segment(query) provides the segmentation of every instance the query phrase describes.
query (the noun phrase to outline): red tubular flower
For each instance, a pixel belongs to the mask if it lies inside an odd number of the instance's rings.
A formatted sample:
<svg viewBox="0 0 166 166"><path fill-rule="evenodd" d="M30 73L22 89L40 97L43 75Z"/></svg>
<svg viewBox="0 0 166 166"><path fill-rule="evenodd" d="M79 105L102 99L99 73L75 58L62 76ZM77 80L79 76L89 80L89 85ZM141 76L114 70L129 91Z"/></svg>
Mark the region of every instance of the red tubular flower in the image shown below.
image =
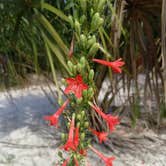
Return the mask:
<svg viewBox="0 0 166 166"><path fill-rule="evenodd" d="M58 122L59 117L69 102L69 100L66 100L64 103L53 115L49 116L44 116L44 120L46 120L50 122L50 125L56 126L57 128Z"/></svg>
<svg viewBox="0 0 166 166"><path fill-rule="evenodd" d="M76 126L75 131L74 140L73 141L76 148L78 147L79 143L79 128L77 127Z"/></svg>
<svg viewBox="0 0 166 166"><path fill-rule="evenodd" d="M74 123L75 119L73 117L72 120L70 124L70 128L67 142L65 142L67 143L60 148L62 148L67 151L71 150L75 151L76 150L76 146L75 146L73 141L74 133Z"/></svg>
<svg viewBox="0 0 166 166"><path fill-rule="evenodd" d="M113 71L117 73L121 73L122 71L120 67L121 67L125 64L124 60L123 62L121 58L115 61L111 62L109 62L104 60L98 59L93 59L93 61L101 64L107 66L111 67Z"/></svg>
<svg viewBox="0 0 166 166"><path fill-rule="evenodd" d="M75 166L79 166L78 160L74 157L74 160Z"/></svg>
<svg viewBox="0 0 166 166"><path fill-rule="evenodd" d="M105 120L106 120L107 123L111 132L115 129L115 125L118 125L119 123L119 118L117 116L107 115L101 111L101 110L98 106L92 105L90 106Z"/></svg>
<svg viewBox="0 0 166 166"><path fill-rule="evenodd" d="M67 166L68 162L69 162L70 158L66 159L62 164L62 166Z"/></svg>
<svg viewBox="0 0 166 166"><path fill-rule="evenodd" d="M81 75L78 75L74 78L67 78L66 81L68 85L65 89L64 92L66 94L72 93L76 95L75 96L78 98L81 98L82 96L83 89L84 90L88 89L88 85L87 85L84 83L82 78Z"/></svg>
<svg viewBox="0 0 166 166"><path fill-rule="evenodd" d="M107 157L105 156L96 149L94 147L90 146L90 149L94 152L104 161L105 165L106 166L113 166L112 161L116 158L114 157Z"/></svg>
<svg viewBox="0 0 166 166"><path fill-rule="evenodd" d="M87 156L87 149L82 149L78 151L80 152L79 153L84 156Z"/></svg>
<svg viewBox="0 0 166 166"><path fill-rule="evenodd" d="M96 135L100 143L102 143L102 142L107 140L108 138L107 139L108 133L106 132L99 132L93 129L88 129L95 135Z"/></svg>

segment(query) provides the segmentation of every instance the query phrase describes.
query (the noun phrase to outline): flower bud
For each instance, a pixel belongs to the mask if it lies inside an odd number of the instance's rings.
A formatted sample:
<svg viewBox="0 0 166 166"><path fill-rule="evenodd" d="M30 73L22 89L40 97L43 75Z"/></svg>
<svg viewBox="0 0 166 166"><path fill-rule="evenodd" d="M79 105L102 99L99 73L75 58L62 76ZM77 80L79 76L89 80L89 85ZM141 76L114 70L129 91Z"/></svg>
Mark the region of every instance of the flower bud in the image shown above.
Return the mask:
<svg viewBox="0 0 166 166"><path fill-rule="evenodd" d="M89 38L87 42L88 48L90 48L95 42L96 44L96 38L94 34L93 36Z"/></svg>
<svg viewBox="0 0 166 166"><path fill-rule="evenodd" d="M87 5L87 0L80 0L80 5L84 13L85 11L86 13Z"/></svg>
<svg viewBox="0 0 166 166"><path fill-rule="evenodd" d="M97 8L97 9L99 12L103 10L106 0L99 0L99 2Z"/></svg>
<svg viewBox="0 0 166 166"><path fill-rule="evenodd" d="M83 119L85 115L85 111L81 111L81 116Z"/></svg>
<svg viewBox="0 0 166 166"><path fill-rule="evenodd" d="M81 104L82 100L83 100L82 97L78 99L77 99L76 103L77 101L77 104Z"/></svg>
<svg viewBox="0 0 166 166"><path fill-rule="evenodd" d="M81 29L80 24L76 19L75 22L75 30L79 35L81 33Z"/></svg>
<svg viewBox="0 0 166 166"><path fill-rule="evenodd" d="M82 119L81 114L77 114L76 118L79 120L81 120Z"/></svg>
<svg viewBox="0 0 166 166"><path fill-rule="evenodd" d="M87 65L86 64L86 60L85 57L81 57L80 62L82 65L83 66Z"/></svg>
<svg viewBox="0 0 166 166"><path fill-rule="evenodd" d="M88 98L92 98L94 95L94 91L92 87L91 86L88 90Z"/></svg>
<svg viewBox="0 0 166 166"><path fill-rule="evenodd" d="M97 24L98 26L98 21L100 17L100 14L98 12L94 14L92 18L91 25L91 31L93 31L99 28L98 27Z"/></svg>
<svg viewBox="0 0 166 166"><path fill-rule="evenodd" d="M80 24L82 25L85 21L87 19L85 15L82 15L80 18Z"/></svg>
<svg viewBox="0 0 166 166"><path fill-rule="evenodd" d="M95 55L99 48L99 44L98 43L94 43L92 47L90 49L88 55Z"/></svg>
<svg viewBox="0 0 166 166"><path fill-rule="evenodd" d="M80 38L81 46L82 44L83 48L86 48L87 43L87 39L85 35L83 34L81 34Z"/></svg>
<svg viewBox="0 0 166 166"><path fill-rule="evenodd" d="M77 70L80 74L82 66L81 65L79 62L77 65Z"/></svg>
<svg viewBox="0 0 166 166"><path fill-rule="evenodd" d="M87 99L88 94L87 90L83 90L83 98L86 99Z"/></svg>
<svg viewBox="0 0 166 166"><path fill-rule="evenodd" d="M75 75L77 72L77 65L74 65L73 68L73 74Z"/></svg>
<svg viewBox="0 0 166 166"><path fill-rule="evenodd" d="M63 77L61 80L62 84L66 84L66 81Z"/></svg>
<svg viewBox="0 0 166 166"><path fill-rule="evenodd" d="M69 22L71 26L72 28L74 24L73 20L73 17L70 15L67 17L69 18Z"/></svg>
<svg viewBox="0 0 166 166"><path fill-rule="evenodd" d="M85 139L85 133L81 133L80 137L82 141L83 140Z"/></svg>
<svg viewBox="0 0 166 166"><path fill-rule="evenodd" d="M68 61L67 64L69 68L70 71L73 72L73 65L71 61Z"/></svg>
<svg viewBox="0 0 166 166"><path fill-rule="evenodd" d="M87 120L84 124L84 127L87 128L89 127L89 122Z"/></svg>
<svg viewBox="0 0 166 166"><path fill-rule="evenodd" d="M66 135L63 133L62 132L61 137L62 141L64 141L66 139Z"/></svg>
<svg viewBox="0 0 166 166"><path fill-rule="evenodd" d="M76 127L79 128L80 126L80 122L77 122Z"/></svg>
<svg viewBox="0 0 166 166"><path fill-rule="evenodd" d="M89 81L93 81L94 75L94 70L92 68L89 73Z"/></svg>

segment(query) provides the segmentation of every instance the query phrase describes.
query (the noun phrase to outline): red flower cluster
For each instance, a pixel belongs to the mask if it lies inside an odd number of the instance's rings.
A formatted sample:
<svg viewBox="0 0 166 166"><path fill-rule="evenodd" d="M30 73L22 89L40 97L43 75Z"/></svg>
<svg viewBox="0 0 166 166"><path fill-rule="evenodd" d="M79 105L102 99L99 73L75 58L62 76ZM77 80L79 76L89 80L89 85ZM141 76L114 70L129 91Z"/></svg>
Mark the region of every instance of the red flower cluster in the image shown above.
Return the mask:
<svg viewBox="0 0 166 166"><path fill-rule="evenodd" d="M88 89L88 85L87 85L84 83L81 75L78 75L74 78L67 78L66 81L68 85L65 89L64 92L65 94L69 94L71 93L76 94L74 95L78 98L81 98L82 96L83 89L84 90Z"/></svg>
<svg viewBox="0 0 166 166"><path fill-rule="evenodd" d="M116 73L121 73L122 71L120 67L121 67L125 64L124 60L123 62L121 58L115 61L111 62L109 62L104 60L98 59L93 59L93 61L101 64L112 68L112 70Z"/></svg>

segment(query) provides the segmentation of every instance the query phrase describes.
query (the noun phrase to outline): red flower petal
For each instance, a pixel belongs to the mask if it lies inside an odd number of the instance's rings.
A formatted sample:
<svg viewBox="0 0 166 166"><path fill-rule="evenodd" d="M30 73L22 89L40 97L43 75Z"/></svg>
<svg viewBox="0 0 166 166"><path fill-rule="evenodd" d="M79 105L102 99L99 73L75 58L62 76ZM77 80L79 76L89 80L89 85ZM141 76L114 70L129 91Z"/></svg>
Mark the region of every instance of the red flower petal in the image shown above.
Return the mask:
<svg viewBox="0 0 166 166"><path fill-rule="evenodd" d="M74 95L78 98L81 98L82 96L83 89L84 90L88 89L88 86L84 83L82 78L81 75L78 75L74 78L67 78L66 81L68 85L65 89L64 92L65 94L69 94L71 93L76 94Z"/></svg>
<svg viewBox="0 0 166 166"><path fill-rule="evenodd" d="M107 140L108 138L107 139L108 133L106 132L99 132L93 129L90 129L91 132L95 135L96 135L100 143L102 143L102 142Z"/></svg>
<svg viewBox="0 0 166 166"><path fill-rule="evenodd" d="M78 147L79 143L79 128L77 126L75 129L75 133L74 140L73 141L76 148Z"/></svg>
<svg viewBox="0 0 166 166"><path fill-rule="evenodd" d="M125 64L124 60L123 62L121 58L115 61L111 62L109 62L104 60L98 59L93 59L93 61L101 64L112 68L113 71L117 73L121 73L122 71L120 67L121 67Z"/></svg>
<svg viewBox="0 0 166 166"><path fill-rule="evenodd" d="M50 125L53 125L57 127L58 123L58 121L59 117L69 102L69 100L66 100L64 103L53 115L49 116L44 116L44 120L46 120L50 122Z"/></svg>
<svg viewBox="0 0 166 166"><path fill-rule="evenodd" d="M105 164L105 166L113 166L112 161L116 158L114 157L107 157L105 156L100 152L96 149L94 147L90 146L91 150L95 152L104 162Z"/></svg>
<svg viewBox="0 0 166 166"><path fill-rule="evenodd" d="M78 160L74 157L75 166L79 166Z"/></svg>
<svg viewBox="0 0 166 166"><path fill-rule="evenodd" d="M62 164L62 166L67 166L68 162L69 162L70 158L66 159Z"/></svg>

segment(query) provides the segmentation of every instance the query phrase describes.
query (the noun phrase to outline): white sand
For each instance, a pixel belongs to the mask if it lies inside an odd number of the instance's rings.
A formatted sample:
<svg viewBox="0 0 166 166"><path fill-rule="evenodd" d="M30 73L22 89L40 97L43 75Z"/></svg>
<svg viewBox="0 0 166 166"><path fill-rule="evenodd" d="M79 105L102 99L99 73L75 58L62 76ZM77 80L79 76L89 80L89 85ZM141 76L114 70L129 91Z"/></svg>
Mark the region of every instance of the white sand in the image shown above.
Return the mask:
<svg viewBox="0 0 166 166"><path fill-rule="evenodd" d="M58 149L59 138L60 132L53 128L48 126L42 118L45 115L53 113L56 109L49 101L39 86L37 87L32 87L22 90L16 90L10 92L11 96L6 92L1 92L0 95L0 166L54 166L58 159L57 155ZM162 145L158 144L154 145L154 149L159 148L153 153L146 150L143 152L139 152L139 148L135 150L139 153L128 154L126 151L124 154L119 154L116 161L114 162L114 166L166 166L166 147ZM91 166L103 166L103 163L100 162L94 154L90 153L89 155L89 159L92 163ZM111 153L103 149L101 150L108 155L112 155ZM53 97L50 98L54 101Z"/></svg>

